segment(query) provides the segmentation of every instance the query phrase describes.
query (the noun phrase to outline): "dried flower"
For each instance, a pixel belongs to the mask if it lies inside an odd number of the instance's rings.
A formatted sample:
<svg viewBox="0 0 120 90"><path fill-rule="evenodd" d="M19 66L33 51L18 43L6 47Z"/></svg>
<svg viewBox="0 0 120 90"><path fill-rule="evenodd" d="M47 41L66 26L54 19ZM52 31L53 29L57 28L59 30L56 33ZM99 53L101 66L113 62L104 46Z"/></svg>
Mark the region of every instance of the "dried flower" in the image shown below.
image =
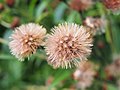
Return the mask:
<svg viewBox="0 0 120 90"><path fill-rule="evenodd" d="M91 7L92 3L93 4L92 0L71 0L70 5L71 8L77 10L78 11L82 11L86 10Z"/></svg>
<svg viewBox="0 0 120 90"><path fill-rule="evenodd" d="M94 69L94 64L91 62L85 62L82 64L81 65L73 74L74 79L78 81L77 86L77 88L85 89L86 88L90 86L91 86L93 79L94 81L94 75L95 77L96 73Z"/></svg>
<svg viewBox="0 0 120 90"><path fill-rule="evenodd" d="M31 54L35 53L37 48L42 44L43 40L44 37L46 33L46 29L45 28L41 28L43 27L38 25L39 24L30 23L28 24L22 25L19 27L15 28L15 30L11 36L10 38L12 39L9 44L10 50L11 48L11 53L17 57L18 59L22 61L22 59L23 61L25 57L29 57Z"/></svg>
<svg viewBox="0 0 120 90"><path fill-rule="evenodd" d="M105 17L99 18L88 17L84 20L83 24L87 27L91 34L96 35L97 34L101 34L105 32L105 28L104 30L106 24L106 20L103 18Z"/></svg>
<svg viewBox="0 0 120 90"><path fill-rule="evenodd" d="M120 7L120 0L103 0L103 2L107 9L109 9L114 12L117 13L119 13Z"/></svg>
<svg viewBox="0 0 120 90"><path fill-rule="evenodd" d="M70 67L71 68L73 66L79 66L79 62L83 60L87 60L86 56L90 55L92 43L92 38L90 36L89 32L86 32L86 29L82 26L76 25L78 24L70 23L62 23L64 24L60 24L56 27L52 29L52 33L48 35L48 37L46 41L46 51L48 56L48 60L47 60L49 64L53 66L54 68L63 67L61 68L66 68Z"/></svg>

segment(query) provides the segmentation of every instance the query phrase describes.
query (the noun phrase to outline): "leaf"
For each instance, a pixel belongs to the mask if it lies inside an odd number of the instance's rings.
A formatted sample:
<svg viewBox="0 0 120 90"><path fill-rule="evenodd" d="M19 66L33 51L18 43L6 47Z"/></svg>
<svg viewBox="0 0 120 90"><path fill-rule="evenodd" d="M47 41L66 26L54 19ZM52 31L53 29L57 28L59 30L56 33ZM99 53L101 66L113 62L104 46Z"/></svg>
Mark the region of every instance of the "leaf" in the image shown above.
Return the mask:
<svg viewBox="0 0 120 90"><path fill-rule="evenodd" d="M115 86L111 84L107 84L107 90L117 90L119 89Z"/></svg>
<svg viewBox="0 0 120 90"><path fill-rule="evenodd" d="M71 74L72 73L68 70L57 70L56 75L54 78L54 80L51 85L50 84L49 90L51 90L51 88L55 87L57 85L63 80L70 76Z"/></svg>
<svg viewBox="0 0 120 90"><path fill-rule="evenodd" d="M37 0L32 0L29 6L29 15L32 17L34 13L35 8Z"/></svg>
<svg viewBox="0 0 120 90"><path fill-rule="evenodd" d="M16 59L16 58L10 55L2 54L0 54L0 60L11 60Z"/></svg>
<svg viewBox="0 0 120 90"><path fill-rule="evenodd" d="M55 10L54 13L54 21L57 23L61 21L63 17L64 13L67 8L66 4L62 3L61 2Z"/></svg>
<svg viewBox="0 0 120 90"><path fill-rule="evenodd" d="M80 17L80 14L76 11L71 11L71 12L67 19L68 23L69 22L82 23L82 21Z"/></svg>
<svg viewBox="0 0 120 90"><path fill-rule="evenodd" d="M47 6L49 2L49 0L48 1L44 1L39 4L36 10L35 16L37 21L38 17L39 19L41 15L44 10Z"/></svg>
<svg viewBox="0 0 120 90"><path fill-rule="evenodd" d="M8 42L11 40L9 38L12 32L12 30L11 29L7 29L4 35L3 39L6 40L7 44L6 42L6 45L2 45L2 48L4 52L9 53L10 51L9 47L8 46Z"/></svg>
<svg viewBox="0 0 120 90"><path fill-rule="evenodd" d="M111 33L112 31L112 38L115 51L115 52L120 53L120 34L119 36L120 32L119 27L117 27L116 22L112 20L111 27L112 25Z"/></svg>
<svg viewBox="0 0 120 90"><path fill-rule="evenodd" d="M9 63L10 76L11 74L12 76L15 80L16 80L20 79L22 75L22 62L15 60L11 60Z"/></svg>

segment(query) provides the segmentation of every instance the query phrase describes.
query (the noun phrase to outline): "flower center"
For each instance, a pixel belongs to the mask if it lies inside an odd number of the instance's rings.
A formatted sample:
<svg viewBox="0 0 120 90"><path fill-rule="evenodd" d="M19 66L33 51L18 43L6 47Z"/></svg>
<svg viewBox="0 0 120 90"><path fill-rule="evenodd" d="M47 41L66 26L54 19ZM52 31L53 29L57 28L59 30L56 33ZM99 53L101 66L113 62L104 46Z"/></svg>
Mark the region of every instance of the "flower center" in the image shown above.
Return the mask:
<svg viewBox="0 0 120 90"><path fill-rule="evenodd" d="M32 35L25 35L24 39L23 37L24 44L28 44L30 46L33 42L34 40Z"/></svg>
<svg viewBox="0 0 120 90"><path fill-rule="evenodd" d="M39 45L39 41L38 43L37 38L35 38L31 35L25 35L24 38L22 38L23 45L25 45L30 48L32 48L30 49L34 52L37 48Z"/></svg>
<svg viewBox="0 0 120 90"><path fill-rule="evenodd" d="M61 38L58 44L58 49L57 49L59 52L59 56L61 57L66 56L64 58L68 59L72 59L70 58L75 56L78 49L77 48L77 44L75 38L70 35L69 36L65 36Z"/></svg>

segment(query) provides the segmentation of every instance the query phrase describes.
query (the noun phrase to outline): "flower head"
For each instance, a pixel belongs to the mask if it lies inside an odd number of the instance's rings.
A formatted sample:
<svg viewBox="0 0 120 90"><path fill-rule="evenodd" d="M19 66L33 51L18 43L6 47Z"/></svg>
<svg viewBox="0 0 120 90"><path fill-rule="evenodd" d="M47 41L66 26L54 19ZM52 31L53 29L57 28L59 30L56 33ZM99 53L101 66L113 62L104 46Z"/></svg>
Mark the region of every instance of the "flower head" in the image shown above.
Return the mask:
<svg viewBox="0 0 120 90"><path fill-rule="evenodd" d="M10 38L12 39L9 44L9 48L11 49L11 53L17 57L18 59L22 61L22 59L23 61L25 57L29 57L31 54L35 53L37 48L42 44L43 40L44 37L46 33L46 29L45 28L41 28L43 27L38 25L39 24L30 23L28 24L22 25L16 28L15 29L15 30L11 36Z"/></svg>
<svg viewBox="0 0 120 90"><path fill-rule="evenodd" d="M105 28L104 30L106 23L106 21L104 17L99 18L87 17L84 21L84 23L83 24L87 27L91 34L96 35L97 34L101 34L105 32Z"/></svg>
<svg viewBox="0 0 120 90"><path fill-rule="evenodd" d="M93 4L92 0L71 0L70 5L71 8L77 10L78 11L82 11L86 10L91 7L92 3Z"/></svg>
<svg viewBox="0 0 120 90"><path fill-rule="evenodd" d="M71 68L73 66L79 66L79 62L83 60L87 60L86 56L90 55L92 43L92 38L90 36L89 32L86 32L86 29L82 26L76 25L78 24L70 23L62 23L64 24L60 24L52 29L52 33L48 35L48 37L46 41L46 51L48 56L48 60L47 60L49 64L53 66L54 68L63 67L61 68L66 68L70 67Z"/></svg>
<svg viewBox="0 0 120 90"><path fill-rule="evenodd" d="M108 9L116 13L119 13L120 7L120 0L103 0L103 2L107 9Z"/></svg>
<svg viewBox="0 0 120 90"><path fill-rule="evenodd" d="M78 81L77 86L77 88L85 89L85 88L90 86L91 85L93 80L94 80L94 76L96 75L96 71L94 69L94 64L91 62L85 62L81 64L81 65L73 74L74 79Z"/></svg>

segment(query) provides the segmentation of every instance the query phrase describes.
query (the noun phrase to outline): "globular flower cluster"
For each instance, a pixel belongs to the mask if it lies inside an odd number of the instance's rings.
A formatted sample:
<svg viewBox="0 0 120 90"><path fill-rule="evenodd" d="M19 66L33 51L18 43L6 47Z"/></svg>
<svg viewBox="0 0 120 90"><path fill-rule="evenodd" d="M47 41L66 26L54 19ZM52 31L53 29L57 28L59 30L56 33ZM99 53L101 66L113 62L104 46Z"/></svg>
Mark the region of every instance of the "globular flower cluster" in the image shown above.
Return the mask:
<svg viewBox="0 0 120 90"><path fill-rule="evenodd" d="M120 0L103 0L103 2L107 9L109 9L113 11L113 12L117 12L120 11Z"/></svg>
<svg viewBox="0 0 120 90"><path fill-rule="evenodd" d="M74 66L79 66L79 62L82 61L87 60L87 56L91 54L92 39L89 32L86 31L86 28L83 27L73 23L64 23L54 27L51 31L53 32L47 35L46 34L46 29L41 26L37 25L39 24L30 23L28 24L22 25L19 27L15 28L15 30L11 36L11 40L12 39L9 44L10 50L11 48L11 53L16 56L20 61L24 60L24 58L28 57L34 53L35 53L39 46L41 46L46 35L45 45L45 49L48 56L48 60L47 58L48 63L54 67L54 68L63 67L61 68L66 68Z"/></svg>
<svg viewBox="0 0 120 90"><path fill-rule="evenodd" d="M79 66L81 67L77 67L79 68L73 73L73 78L78 81L76 86L78 87L76 88L81 88L83 90L88 87L92 85L92 81L94 80L94 76L96 75L96 72L94 68L94 64L92 62L88 61L83 63Z"/></svg>
<svg viewBox="0 0 120 90"><path fill-rule="evenodd" d="M82 11L86 10L91 7L93 3L92 0L71 0L70 5L71 8L77 10L78 11Z"/></svg>
<svg viewBox="0 0 120 90"><path fill-rule="evenodd" d="M87 17L86 18L83 23L85 25L83 26L87 26L86 27L89 31L91 34L95 35L105 33L105 27L107 22L106 21L104 18L104 17L99 18Z"/></svg>
<svg viewBox="0 0 120 90"><path fill-rule="evenodd" d="M11 48L11 53L17 57L20 61L23 61L25 57L29 57L31 54L35 53L37 49L42 43L46 33L46 29L41 26L37 25L39 24L30 23L28 24L22 25L19 27L15 28L15 30L11 36L10 38L12 39L9 44L10 50Z"/></svg>
<svg viewBox="0 0 120 90"><path fill-rule="evenodd" d="M52 29L52 33L48 35L46 42L46 51L48 56L48 60L47 60L51 66L52 65L54 68L63 67L61 68L66 68L70 67L71 68L73 66L79 66L79 62L83 60L87 60L86 56L90 55L92 43L92 38L90 38L90 35L83 26L80 26L76 24L66 23L62 23L64 24L60 24Z"/></svg>

